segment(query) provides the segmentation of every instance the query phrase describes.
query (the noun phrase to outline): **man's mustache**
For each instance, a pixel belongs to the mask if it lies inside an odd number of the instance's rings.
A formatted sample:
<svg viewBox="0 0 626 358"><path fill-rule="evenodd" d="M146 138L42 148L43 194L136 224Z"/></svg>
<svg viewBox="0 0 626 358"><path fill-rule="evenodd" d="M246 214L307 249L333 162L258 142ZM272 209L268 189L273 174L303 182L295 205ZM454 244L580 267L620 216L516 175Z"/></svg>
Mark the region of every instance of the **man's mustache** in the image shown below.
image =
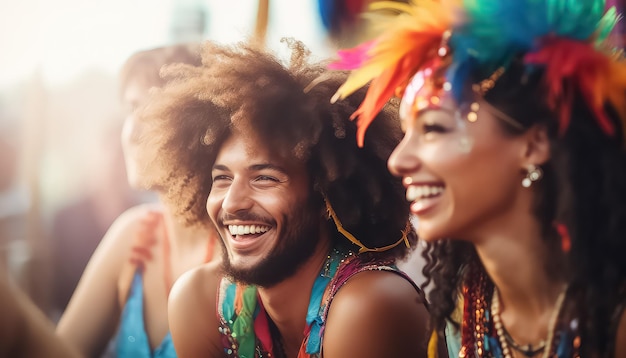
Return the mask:
<svg viewBox="0 0 626 358"><path fill-rule="evenodd" d="M249 211L240 211L233 214L225 213L220 216L220 220L222 223L228 221L248 221L266 223L269 225L273 226L276 224L275 220L253 213Z"/></svg>

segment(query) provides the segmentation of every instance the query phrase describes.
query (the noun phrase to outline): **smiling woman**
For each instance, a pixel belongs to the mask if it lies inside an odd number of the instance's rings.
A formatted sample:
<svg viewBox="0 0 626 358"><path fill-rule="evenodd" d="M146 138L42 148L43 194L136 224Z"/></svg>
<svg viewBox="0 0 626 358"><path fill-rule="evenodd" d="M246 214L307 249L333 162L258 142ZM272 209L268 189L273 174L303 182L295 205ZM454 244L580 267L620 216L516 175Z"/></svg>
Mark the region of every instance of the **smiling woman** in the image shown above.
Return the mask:
<svg viewBox="0 0 626 358"><path fill-rule="evenodd" d="M334 97L340 99L371 80L370 92L354 115L359 119L361 140L381 105L396 93L402 94L400 111L406 134L389 159L389 170L402 179L411 210L419 219L418 234L427 241L425 277L435 285L430 295L435 338L443 336L447 325L461 337L447 336L451 354L461 357L626 357L626 268L622 254L626 249L626 62L621 52L611 44L609 36L620 16L602 0L578 2L518 0L431 1L413 0L409 4L377 3L372 6L396 14L387 20L383 35L352 50L342 51L335 68L356 69Z"/></svg>
<svg viewBox="0 0 626 358"><path fill-rule="evenodd" d="M441 106L431 106L421 111L419 116L409 115L402 118L406 128L405 137L390 158L388 164L392 173L402 177L407 190L407 198L411 203L411 211L419 217L418 234L423 240L432 241L446 237L479 238L490 225L509 216L521 199L517 189L520 172L515 155L523 150L523 140L505 135L501 128L500 120L487 111L478 111L481 120L469 126L449 94L441 99Z"/></svg>

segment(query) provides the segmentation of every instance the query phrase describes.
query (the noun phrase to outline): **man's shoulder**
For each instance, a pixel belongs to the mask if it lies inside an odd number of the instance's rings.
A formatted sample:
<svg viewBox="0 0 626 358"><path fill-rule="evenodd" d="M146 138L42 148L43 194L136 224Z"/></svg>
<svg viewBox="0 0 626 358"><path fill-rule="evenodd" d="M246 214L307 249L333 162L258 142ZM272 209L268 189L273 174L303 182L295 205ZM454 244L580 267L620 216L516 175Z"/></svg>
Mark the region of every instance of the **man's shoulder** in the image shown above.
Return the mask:
<svg viewBox="0 0 626 358"><path fill-rule="evenodd" d="M328 308L327 324L331 324L335 319L359 322L367 326L370 322L375 325L377 321L369 319L379 315L388 317L405 314L419 316L425 312L425 299L422 293L410 278L392 266L379 265L381 266L371 266L350 276L334 294Z"/></svg>
<svg viewBox="0 0 626 358"><path fill-rule="evenodd" d="M336 294L329 307L324 337L324 354L329 357L351 355L366 357L401 356L425 356L427 333L426 327L429 317L421 293L407 277L390 270L366 270L353 275ZM357 342L369 342L365 344Z"/></svg>
<svg viewBox="0 0 626 358"><path fill-rule="evenodd" d="M213 261L190 270L181 275L175 282L170 294L170 300L183 300L188 301L187 296L192 296L198 301L205 302L208 300L215 300L215 297L219 283L222 277L221 263Z"/></svg>
<svg viewBox="0 0 626 358"><path fill-rule="evenodd" d="M169 297L168 308L168 314L170 329L175 347L180 356L205 356L218 357L222 356L221 340L219 335L217 315L215 311L216 303L217 289L221 276L220 263L211 262L186 272L175 282Z"/></svg>
<svg viewBox="0 0 626 358"><path fill-rule="evenodd" d="M393 260L381 259L376 256L367 256L357 255L339 267L334 279L333 291L330 296L337 296L336 299L349 299L354 295L355 297L364 296L368 298L366 301L373 300L387 300L396 299L403 300L408 297L423 296L422 291L407 274L398 268Z"/></svg>
<svg viewBox="0 0 626 358"><path fill-rule="evenodd" d="M416 302L414 300L423 298L421 292L408 276L404 275L401 271L393 269L367 269L359 272L350 277L342 286L333 299L333 305L346 301L355 303L359 305L398 304Z"/></svg>
<svg viewBox="0 0 626 358"><path fill-rule="evenodd" d="M217 291L218 285L221 278L220 263L211 262L190 270L181 275L175 282L169 295L168 302L169 315L171 319L187 322L196 321L200 326L211 321L209 318L216 316L215 312Z"/></svg>

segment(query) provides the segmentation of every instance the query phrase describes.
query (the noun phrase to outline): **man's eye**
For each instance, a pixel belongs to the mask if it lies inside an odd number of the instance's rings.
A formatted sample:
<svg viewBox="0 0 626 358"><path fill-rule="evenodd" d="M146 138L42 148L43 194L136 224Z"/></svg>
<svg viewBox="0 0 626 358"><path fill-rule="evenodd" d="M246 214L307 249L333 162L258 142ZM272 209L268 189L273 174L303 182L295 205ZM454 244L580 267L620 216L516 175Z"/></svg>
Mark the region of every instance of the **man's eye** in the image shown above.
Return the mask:
<svg viewBox="0 0 626 358"><path fill-rule="evenodd" d="M260 182L269 181L274 182L278 182L280 181L276 178L271 176L263 175L259 175L255 180L255 181Z"/></svg>
<svg viewBox="0 0 626 358"><path fill-rule="evenodd" d="M229 177L225 175L218 175L214 176L212 180L213 180L213 182L225 180L230 180L230 177Z"/></svg>

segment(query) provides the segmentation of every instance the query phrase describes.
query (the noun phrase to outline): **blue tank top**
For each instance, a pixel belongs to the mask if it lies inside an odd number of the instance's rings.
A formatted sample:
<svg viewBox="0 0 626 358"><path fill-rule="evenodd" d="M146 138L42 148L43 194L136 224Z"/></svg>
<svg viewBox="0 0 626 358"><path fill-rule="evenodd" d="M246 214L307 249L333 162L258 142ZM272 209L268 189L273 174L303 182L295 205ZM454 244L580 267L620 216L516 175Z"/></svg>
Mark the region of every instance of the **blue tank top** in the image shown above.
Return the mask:
<svg viewBox="0 0 626 358"><path fill-rule="evenodd" d="M126 303L122 314L117 341L116 353L118 358L177 358L170 332L167 333L163 340L153 353L151 350L148 337L145 330L143 300L143 280L139 269L135 274L133 280L128 299Z"/></svg>

